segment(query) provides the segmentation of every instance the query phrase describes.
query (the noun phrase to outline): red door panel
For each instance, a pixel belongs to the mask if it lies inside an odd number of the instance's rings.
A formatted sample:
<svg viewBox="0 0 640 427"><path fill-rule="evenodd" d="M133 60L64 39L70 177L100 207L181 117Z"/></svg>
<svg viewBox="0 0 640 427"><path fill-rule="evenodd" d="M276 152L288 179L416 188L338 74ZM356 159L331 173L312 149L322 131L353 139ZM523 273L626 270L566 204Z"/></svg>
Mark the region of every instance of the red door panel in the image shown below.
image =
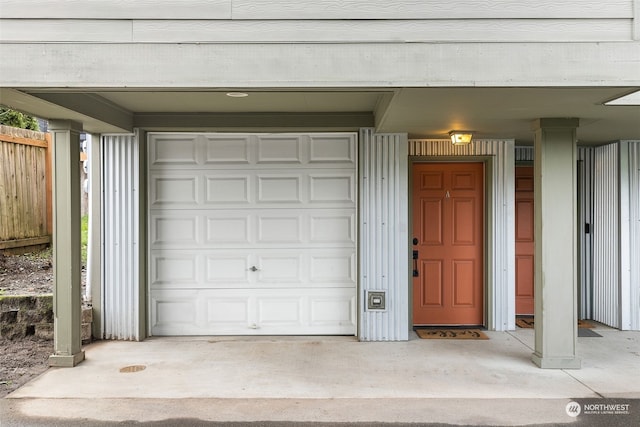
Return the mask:
<svg viewBox="0 0 640 427"><path fill-rule="evenodd" d="M415 263L419 274L413 281L413 324L418 325L483 325L483 286L484 172L484 163L416 163L413 167L413 231L417 242L413 247L418 257Z"/></svg>
<svg viewBox="0 0 640 427"><path fill-rule="evenodd" d="M515 260L516 276L516 315L530 315L534 313L534 252L535 248L534 239L534 204L533 167L528 166L516 167L515 224L515 246L516 256Z"/></svg>

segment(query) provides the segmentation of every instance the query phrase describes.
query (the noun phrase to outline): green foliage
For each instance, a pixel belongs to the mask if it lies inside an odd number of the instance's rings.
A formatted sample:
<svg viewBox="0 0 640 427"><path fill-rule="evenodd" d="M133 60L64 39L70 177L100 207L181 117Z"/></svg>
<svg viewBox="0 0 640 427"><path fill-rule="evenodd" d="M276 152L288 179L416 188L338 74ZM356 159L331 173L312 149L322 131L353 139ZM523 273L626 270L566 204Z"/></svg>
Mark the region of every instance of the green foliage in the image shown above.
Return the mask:
<svg viewBox="0 0 640 427"><path fill-rule="evenodd" d="M39 125L37 120L33 117L12 109L0 107L0 124L3 125L19 128L32 130L39 131Z"/></svg>
<svg viewBox="0 0 640 427"><path fill-rule="evenodd" d="M88 237L88 215L86 215L81 218L81 245L82 261L82 265L87 265L87 259Z"/></svg>

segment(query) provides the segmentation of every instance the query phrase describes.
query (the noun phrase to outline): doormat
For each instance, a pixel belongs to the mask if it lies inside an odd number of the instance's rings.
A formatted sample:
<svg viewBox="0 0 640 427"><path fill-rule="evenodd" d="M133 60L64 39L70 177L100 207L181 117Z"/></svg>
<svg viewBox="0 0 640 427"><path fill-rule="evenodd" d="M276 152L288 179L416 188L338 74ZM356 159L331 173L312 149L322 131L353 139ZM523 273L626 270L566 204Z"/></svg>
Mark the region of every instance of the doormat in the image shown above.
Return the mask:
<svg viewBox="0 0 640 427"><path fill-rule="evenodd" d="M534 328L534 318L530 316L525 317L520 317L516 318L516 325L521 328ZM588 321L582 320L578 320L578 328L592 328L595 326Z"/></svg>
<svg viewBox="0 0 640 427"><path fill-rule="evenodd" d="M578 337L601 337L603 336L595 332L590 329L584 328L579 328L578 331Z"/></svg>
<svg viewBox="0 0 640 427"><path fill-rule="evenodd" d="M488 336L478 329L415 329L416 334L423 339L456 339L479 340L489 340Z"/></svg>

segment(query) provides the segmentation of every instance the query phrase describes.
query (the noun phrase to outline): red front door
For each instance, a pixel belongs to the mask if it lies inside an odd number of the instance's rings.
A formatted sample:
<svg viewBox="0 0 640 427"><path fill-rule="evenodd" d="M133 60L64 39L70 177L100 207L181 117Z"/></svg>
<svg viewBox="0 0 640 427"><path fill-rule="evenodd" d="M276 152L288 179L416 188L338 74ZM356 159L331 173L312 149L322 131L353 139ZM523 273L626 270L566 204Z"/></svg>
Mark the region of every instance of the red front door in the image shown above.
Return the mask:
<svg viewBox="0 0 640 427"><path fill-rule="evenodd" d="M413 168L413 249L414 259L413 302L413 325L483 325L483 287L484 171L484 163L414 163Z"/></svg>
<svg viewBox="0 0 640 427"><path fill-rule="evenodd" d="M516 167L515 192L515 248L516 256L515 260L516 278L516 315L529 315L534 313L534 208L533 167L524 166Z"/></svg>

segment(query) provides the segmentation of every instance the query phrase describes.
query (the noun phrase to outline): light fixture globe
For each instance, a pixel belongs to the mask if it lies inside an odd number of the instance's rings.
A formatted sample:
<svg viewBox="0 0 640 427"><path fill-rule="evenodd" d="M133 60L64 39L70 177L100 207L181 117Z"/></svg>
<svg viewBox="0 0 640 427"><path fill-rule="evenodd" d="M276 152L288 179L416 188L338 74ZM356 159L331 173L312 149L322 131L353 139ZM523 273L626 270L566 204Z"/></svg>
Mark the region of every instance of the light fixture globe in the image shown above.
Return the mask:
<svg viewBox="0 0 640 427"><path fill-rule="evenodd" d="M467 145L471 143L473 138L473 132L471 131L451 130L449 134L453 145Z"/></svg>

